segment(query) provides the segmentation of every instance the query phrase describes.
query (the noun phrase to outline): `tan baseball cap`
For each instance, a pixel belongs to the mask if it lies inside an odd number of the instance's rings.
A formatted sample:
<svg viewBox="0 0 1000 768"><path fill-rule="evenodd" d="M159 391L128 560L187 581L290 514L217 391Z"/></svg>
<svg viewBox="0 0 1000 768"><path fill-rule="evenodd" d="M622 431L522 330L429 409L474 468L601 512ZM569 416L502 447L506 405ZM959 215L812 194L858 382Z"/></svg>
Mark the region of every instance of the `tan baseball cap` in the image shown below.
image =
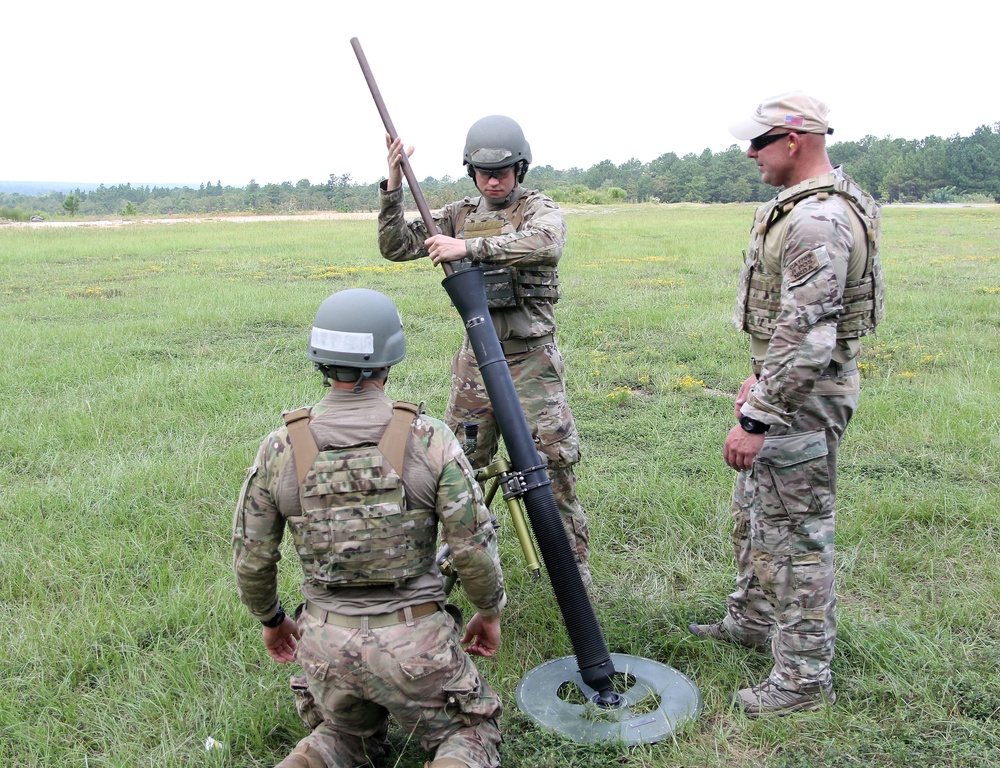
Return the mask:
<svg viewBox="0 0 1000 768"><path fill-rule="evenodd" d="M829 109L825 104L801 91L793 91L766 98L750 117L730 127L730 133L739 140L746 141L758 137L776 127L788 128L791 132L825 134L833 134L827 119Z"/></svg>

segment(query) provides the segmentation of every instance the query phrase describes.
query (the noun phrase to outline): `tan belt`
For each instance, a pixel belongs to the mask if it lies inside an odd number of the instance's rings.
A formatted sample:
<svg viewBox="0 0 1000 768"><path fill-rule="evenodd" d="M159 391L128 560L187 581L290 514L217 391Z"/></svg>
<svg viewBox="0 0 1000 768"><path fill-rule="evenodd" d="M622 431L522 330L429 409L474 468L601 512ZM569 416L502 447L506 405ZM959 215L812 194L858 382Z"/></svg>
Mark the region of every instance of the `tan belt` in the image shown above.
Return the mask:
<svg viewBox="0 0 1000 768"><path fill-rule="evenodd" d="M409 607L390 613L360 616L346 615L324 610L318 606L307 602L305 607L305 611L322 623L328 624L345 628L380 628L405 623L409 623L416 619L429 615L438 611L440 607L438 603L431 602Z"/></svg>
<svg viewBox="0 0 1000 768"><path fill-rule="evenodd" d="M524 353L547 344L553 343L554 339L553 333L541 336L527 339L517 338L508 339L500 342L505 355L519 354Z"/></svg>

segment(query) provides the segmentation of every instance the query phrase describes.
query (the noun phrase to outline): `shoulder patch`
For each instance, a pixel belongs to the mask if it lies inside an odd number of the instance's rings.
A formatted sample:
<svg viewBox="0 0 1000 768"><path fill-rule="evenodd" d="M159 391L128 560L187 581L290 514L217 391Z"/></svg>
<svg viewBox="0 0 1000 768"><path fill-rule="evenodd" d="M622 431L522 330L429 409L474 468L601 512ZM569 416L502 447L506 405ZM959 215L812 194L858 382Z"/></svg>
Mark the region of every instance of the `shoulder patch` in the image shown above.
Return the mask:
<svg viewBox="0 0 1000 768"><path fill-rule="evenodd" d="M798 257L787 266L785 271L789 278L793 282L797 282L817 271L821 265L820 261L815 251L808 251Z"/></svg>

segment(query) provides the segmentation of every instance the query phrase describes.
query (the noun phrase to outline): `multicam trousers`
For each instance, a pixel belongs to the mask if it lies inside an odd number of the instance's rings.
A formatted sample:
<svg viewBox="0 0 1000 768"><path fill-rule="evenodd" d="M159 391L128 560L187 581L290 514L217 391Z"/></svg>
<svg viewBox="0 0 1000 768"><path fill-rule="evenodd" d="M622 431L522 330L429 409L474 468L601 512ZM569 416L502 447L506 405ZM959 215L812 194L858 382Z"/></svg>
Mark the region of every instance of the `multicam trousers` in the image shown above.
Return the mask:
<svg viewBox="0 0 1000 768"><path fill-rule="evenodd" d="M580 461L581 454L579 437L566 395L564 365L562 355L553 341L523 352L505 355L513 382L537 449L548 461L547 469L554 498L576 559L585 567L588 559L589 535L585 514L578 500L573 465ZM477 450L469 458L476 469L486 466L494 459L499 444L500 432L473 352L467 338L452 360L452 386L444 420L456 435L463 437L465 422L475 422L479 425Z"/></svg>
<svg viewBox="0 0 1000 768"><path fill-rule="evenodd" d="M388 714L438 759L451 758L477 768L496 768L500 765L497 747L501 740L497 724L502 704L459 643L459 628L448 612L440 611L407 623L369 630L343 628L323 623L305 612L298 621L301 637L297 654L322 721L303 741L319 753L330 768L352 768L374 762L383 756Z"/></svg>
<svg viewBox="0 0 1000 768"><path fill-rule="evenodd" d="M856 372L847 376L822 378L789 427L772 427L750 471L738 473L732 503L734 522L733 540L738 572L735 591L728 596L724 627L749 640L762 640L771 635L775 663L769 678L787 690L811 690L832 680L830 670L836 636L836 604L834 574L834 534L838 445L858 403L859 377Z"/></svg>

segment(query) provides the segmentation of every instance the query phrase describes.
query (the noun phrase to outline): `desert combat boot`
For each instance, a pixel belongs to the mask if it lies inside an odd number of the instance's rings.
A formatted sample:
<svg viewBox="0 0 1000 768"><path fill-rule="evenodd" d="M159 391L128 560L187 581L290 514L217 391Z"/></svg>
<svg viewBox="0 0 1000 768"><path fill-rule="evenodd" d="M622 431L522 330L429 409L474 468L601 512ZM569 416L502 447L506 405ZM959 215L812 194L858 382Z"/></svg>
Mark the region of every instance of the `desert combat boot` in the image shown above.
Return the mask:
<svg viewBox="0 0 1000 768"><path fill-rule="evenodd" d="M752 636L739 633L724 627L722 621L714 624L698 624L692 623L688 625L689 632L695 636L709 638L718 641L733 644L763 652L770 652L770 639L766 636Z"/></svg>
<svg viewBox="0 0 1000 768"><path fill-rule="evenodd" d="M733 700L733 704L751 718L766 716L780 716L802 711L820 710L823 706L835 704L836 698L832 681L799 691L793 691L782 688L769 679L754 687L738 691Z"/></svg>

